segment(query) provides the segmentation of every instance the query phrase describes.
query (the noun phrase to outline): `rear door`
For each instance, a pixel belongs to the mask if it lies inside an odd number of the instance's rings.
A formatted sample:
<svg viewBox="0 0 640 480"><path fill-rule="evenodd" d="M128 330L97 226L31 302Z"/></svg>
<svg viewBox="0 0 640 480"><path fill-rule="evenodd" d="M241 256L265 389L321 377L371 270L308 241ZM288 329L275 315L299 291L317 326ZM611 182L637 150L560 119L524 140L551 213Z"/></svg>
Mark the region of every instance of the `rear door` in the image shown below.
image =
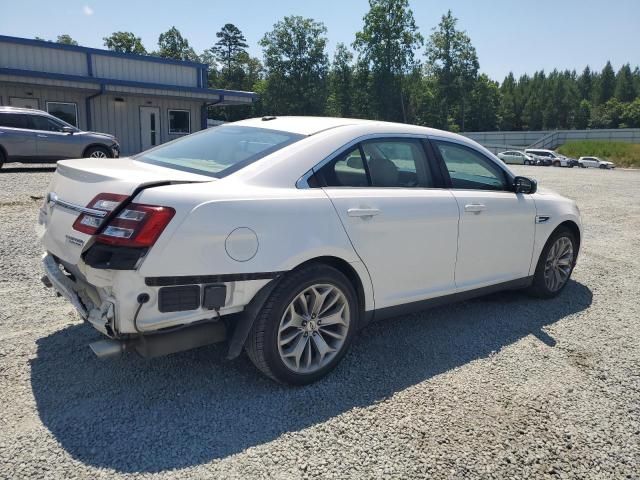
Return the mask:
<svg viewBox="0 0 640 480"><path fill-rule="evenodd" d="M35 159L37 155L36 139L35 132L29 129L28 115L19 113L0 113L0 144L6 151L10 161L30 161Z"/></svg>
<svg viewBox="0 0 640 480"><path fill-rule="evenodd" d="M468 146L450 141L434 139L433 145L449 178L452 193L456 200L460 216L457 261L455 271L455 282L458 289L465 290L491 285L528 276L533 248L536 209L534 201L530 195L513 193L511 186L512 182L509 174L494 161L483 153Z"/></svg>
<svg viewBox="0 0 640 480"><path fill-rule="evenodd" d="M455 288L454 278L459 216L456 201L450 191L439 187L439 172L433 172L427 161L425 146L421 139L404 137L379 137L369 139L348 147L317 170L316 177L333 203L355 249L369 271L373 283L376 309L417 301L452 292Z"/></svg>

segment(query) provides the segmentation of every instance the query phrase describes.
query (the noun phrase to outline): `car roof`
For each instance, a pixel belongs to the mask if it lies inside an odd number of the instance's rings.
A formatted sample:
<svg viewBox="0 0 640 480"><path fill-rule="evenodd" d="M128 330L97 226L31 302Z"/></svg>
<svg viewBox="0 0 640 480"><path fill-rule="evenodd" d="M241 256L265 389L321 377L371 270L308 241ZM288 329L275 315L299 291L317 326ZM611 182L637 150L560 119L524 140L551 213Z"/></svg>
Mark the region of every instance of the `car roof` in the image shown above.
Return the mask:
<svg viewBox="0 0 640 480"><path fill-rule="evenodd" d="M535 149L525 149L525 152L530 152L528 151L537 152L543 152L552 153L556 153L555 151L546 149L539 149L533 148Z"/></svg>
<svg viewBox="0 0 640 480"><path fill-rule="evenodd" d="M236 125L247 126L281 131L308 136L330 129L349 126L366 126L376 133L411 133L463 139L469 142L468 138L452 133L426 127L422 127L414 125L361 119L305 116L267 116L267 117L247 119L232 123Z"/></svg>
<svg viewBox="0 0 640 480"><path fill-rule="evenodd" d="M7 106L0 106L0 113L19 113L37 115L45 115L50 116L47 112L40 110L36 109L26 108Z"/></svg>

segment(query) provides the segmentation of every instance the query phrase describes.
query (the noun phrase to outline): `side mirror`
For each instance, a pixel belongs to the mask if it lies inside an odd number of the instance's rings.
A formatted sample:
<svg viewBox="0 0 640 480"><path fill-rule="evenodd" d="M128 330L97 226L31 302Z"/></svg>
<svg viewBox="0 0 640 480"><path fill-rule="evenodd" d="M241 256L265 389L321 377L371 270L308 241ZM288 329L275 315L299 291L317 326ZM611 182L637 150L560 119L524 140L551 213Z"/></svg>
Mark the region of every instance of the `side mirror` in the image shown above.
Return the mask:
<svg viewBox="0 0 640 480"><path fill-rule="evenodd" d="M348 167L354 169L362 170L365 168L364 167L361 156L353 156L348 158L346 163Z"/></svg>
<svg viewBox="0 0 640 480"><path fill-rule="evenodd" d="M67 133L71 135L72 135L75 133L75 129L73 127L67 126L63 126L61 130L62 132Z"/></svg>
<svg viewBox="0 0 640 480"><path fill-rule="evenodd" d="M522 176L518 176L514 178L513 188L515 193L532 194L537 191L537 184L536 180L526 177Z"/></svg>

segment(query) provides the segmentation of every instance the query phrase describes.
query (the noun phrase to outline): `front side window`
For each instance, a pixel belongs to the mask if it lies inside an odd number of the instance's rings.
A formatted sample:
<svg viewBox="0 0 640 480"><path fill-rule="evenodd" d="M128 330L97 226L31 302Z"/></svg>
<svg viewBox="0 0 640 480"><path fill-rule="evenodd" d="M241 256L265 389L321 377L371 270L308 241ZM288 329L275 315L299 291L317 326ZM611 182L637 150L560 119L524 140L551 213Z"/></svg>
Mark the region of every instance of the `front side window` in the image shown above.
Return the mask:
<svg viewBox="0 0 640 480"><path fill-rule="evenodd" d="M29 128L27 119L27 115L22 114L10 113L0 113L0 127L7 127L12 128L27 129Z"/></svg>
<svg viewBox="0 0 640 480"><path fill-rule="evenodd" d="M75 103L58 102L47 102L47 112L52 115L56 117L73 126L78 127L77 107Z"/></svg>
<svg viewBox="0 0 640 480"><path fill-rule="evenodd" d="M303 138L305 136L286 132L259 128L230 125L225 125L205 130L172 142L165 144L144 152L133 158L139 161L184 171L188 171L220 178L236 171L247 165Z"/></svg>
<svg viewBox="0 0 640 480"><path fill-rule="evenodd" d="M319 169L317 175L320 185L331 187L434 187L434 182L428 168L427 161L421 141L415 139L378 139L364 141L341 154Z"/></svg>
<svg viewBox="0 0 640 480"><path fill-rule="evenodd" d="M169 134L188 134L191 132L190 127L190 111L186 110L168 110L169 123Z"/></svg>
<svg viewBox="0 0 640 480"><path fill-rule="evenodd" d="M451 180L452 188L457 189L502 190L508 190L507 178L505 172L491 160L480 153L470 148L458 144L440 141L436 141L435 144L446 166Z"/></svg>
<svg viewBox="0 0 640 480"><path fill-rule="evenodd" d="M35 130L47 131L54 132L61 132L64 125L50 118L44 116L34 115L30 115L31 128Z"/></svg>

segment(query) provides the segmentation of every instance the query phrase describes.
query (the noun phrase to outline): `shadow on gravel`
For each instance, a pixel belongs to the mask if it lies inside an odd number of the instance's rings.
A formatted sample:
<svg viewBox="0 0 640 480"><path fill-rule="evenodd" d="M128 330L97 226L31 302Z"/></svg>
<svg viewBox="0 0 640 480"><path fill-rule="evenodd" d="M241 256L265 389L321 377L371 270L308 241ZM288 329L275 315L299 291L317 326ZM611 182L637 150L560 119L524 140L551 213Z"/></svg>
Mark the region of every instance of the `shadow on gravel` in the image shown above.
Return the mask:
<svg viewBox="0 0 640 480"><path fill-rule="evenodd" d="M19 173L26 173L49 172L53 172L56 168L56 164L49 166L25 167L22 166L18 167L7 167L5 164L0 170L0 174Z"/></svg>
<svg viewBox="0 0 640 480"><path fill-rule="evenodd" d="M532 299L519 292L505 292L467 302L373 324L362 333L349 354L334 373L317 384L302 388L286 388L263 378L245 357L229 362L223 360L224 353L221 347L208 347L154 360L145 360L130 354L119 360L100 361L91 354L86 344L100 336L88 325L71 326L38 341L38 355L31 363L33 391L41 419L57 440L73 457L86 464L126 472L156 472L193 466L225 457L273 440L287 432L294 432L328 420L356 407L366 407L399 391L474 360L486 357L532 333L551 347L556 343L542 328L588 307L592 300L592 292L584 285L572 281L558 299L544 301Z"/></svg>

